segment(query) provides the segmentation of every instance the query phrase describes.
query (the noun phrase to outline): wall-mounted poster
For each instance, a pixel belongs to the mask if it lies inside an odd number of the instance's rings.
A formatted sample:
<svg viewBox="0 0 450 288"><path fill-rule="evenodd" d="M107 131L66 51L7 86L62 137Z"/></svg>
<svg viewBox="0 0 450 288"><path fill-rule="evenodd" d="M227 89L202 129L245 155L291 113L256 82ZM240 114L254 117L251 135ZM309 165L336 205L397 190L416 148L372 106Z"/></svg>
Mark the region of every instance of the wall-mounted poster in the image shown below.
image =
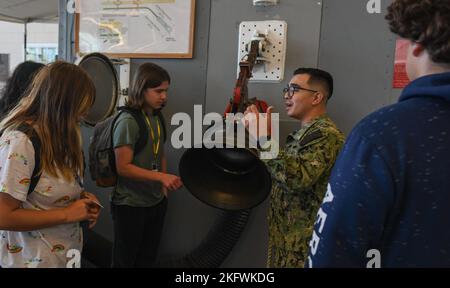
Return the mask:
<svg viewBox="0 0 450 288"><path fill-rule="evenodd" d="M111 57L132 58L193 58L193 43L195 8L195 0L77 0L76 32L76 52L81 55L96 52L103 53Z"/></svg>
<svg viewBox="0 0 450 288"><path fill-rule="evenodd" d="M410 81L407 75L406 68L407 51L409 46L408 40L398 39L396 45L394 71L393 88L401 89L406 87L410 82Z"/></svg>

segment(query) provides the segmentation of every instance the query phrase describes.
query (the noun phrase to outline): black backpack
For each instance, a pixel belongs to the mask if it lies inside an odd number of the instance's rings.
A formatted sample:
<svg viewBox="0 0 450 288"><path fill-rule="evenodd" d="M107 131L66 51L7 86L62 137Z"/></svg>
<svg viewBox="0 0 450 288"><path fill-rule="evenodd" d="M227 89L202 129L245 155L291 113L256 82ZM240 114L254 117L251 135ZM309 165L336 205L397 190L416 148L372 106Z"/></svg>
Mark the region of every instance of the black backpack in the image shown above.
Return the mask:
<svg viewBox="0 0 450 288"><path fill-rule="evenodd" d="M41 143L40 139L32 126L28 124L24 123L14 130L22 132L27 135L30 140L32 143L35 153L35 164L30 181L30 185L28 191L28 195L32 193L35 189L38 183L41 176L41 173L39 173L41 161L40 160ZM2 136L4 131L0 131L0 137Z"/></svg>
<svg viewBox="0 0 450 288"><path fill-rule="evenodd" d="M141 110L125 107L119 107L117 113L101 122L97 123L94 128L94 132L89 145L89 167L91 179L96 182L97 186L104 187L111 187L116 185L117 181L117 172L115 162L115 156L113 142L114 125L120 115L125 112L133 116L139 127L139 137L134 148L134 155L137 155L146 146L149 137L146 123ZM163 143L166 139L166 129L164 119L160 111L156 112L160 120L162 128Z"/></svg>

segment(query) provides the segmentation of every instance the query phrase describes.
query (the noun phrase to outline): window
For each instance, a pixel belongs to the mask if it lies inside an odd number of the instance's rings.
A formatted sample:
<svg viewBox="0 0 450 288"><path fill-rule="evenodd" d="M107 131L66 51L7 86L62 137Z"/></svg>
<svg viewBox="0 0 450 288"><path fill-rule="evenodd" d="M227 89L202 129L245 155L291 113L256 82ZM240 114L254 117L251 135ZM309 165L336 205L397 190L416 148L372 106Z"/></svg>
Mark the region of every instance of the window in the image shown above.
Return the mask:
<svg viewBox="0 0 450 288"><path fill-rule="evenodd" d="M29 60L46 64L53 62L57 60L58 50L58 23L28 23L27 26L27 47L25 60Z"/></svg>
<svg viewBox="0 0 450 288"><path fill-rule="evenodd" d="M56 44L46 43L48 44L28 44L27 47L27 53L26 60L30 60L35 62L39 62L45 64L47 64L53 62L57 60L58 48Z"/></svg>

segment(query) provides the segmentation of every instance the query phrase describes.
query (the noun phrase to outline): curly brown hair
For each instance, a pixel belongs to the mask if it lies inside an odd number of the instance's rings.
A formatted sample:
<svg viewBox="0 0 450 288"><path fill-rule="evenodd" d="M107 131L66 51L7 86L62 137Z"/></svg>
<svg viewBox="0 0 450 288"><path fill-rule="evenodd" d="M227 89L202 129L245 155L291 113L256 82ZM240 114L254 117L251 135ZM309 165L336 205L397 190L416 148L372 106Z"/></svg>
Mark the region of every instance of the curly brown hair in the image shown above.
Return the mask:
<svg viewBox="0 0 450 288"><path fill-rule="evenodd" d="M396 0L389 6L386 18L389 23L392 32L402 37L421 44L425 47L432 59L436 63L450 63L450 0Z"/></svg>

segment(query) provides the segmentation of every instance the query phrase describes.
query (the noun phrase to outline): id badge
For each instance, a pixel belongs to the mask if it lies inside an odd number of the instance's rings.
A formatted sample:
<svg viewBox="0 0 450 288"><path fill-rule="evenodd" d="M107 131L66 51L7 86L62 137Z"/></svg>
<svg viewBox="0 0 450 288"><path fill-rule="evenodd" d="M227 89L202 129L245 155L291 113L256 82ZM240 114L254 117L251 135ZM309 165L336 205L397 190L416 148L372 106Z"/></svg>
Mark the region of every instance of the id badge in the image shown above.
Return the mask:
<svg viewBox="0 0 450 288"><path fill-rule="evenodd" d="M152 171L158 172L159 171L158 167L157 162L152 162Z"/></svg>

